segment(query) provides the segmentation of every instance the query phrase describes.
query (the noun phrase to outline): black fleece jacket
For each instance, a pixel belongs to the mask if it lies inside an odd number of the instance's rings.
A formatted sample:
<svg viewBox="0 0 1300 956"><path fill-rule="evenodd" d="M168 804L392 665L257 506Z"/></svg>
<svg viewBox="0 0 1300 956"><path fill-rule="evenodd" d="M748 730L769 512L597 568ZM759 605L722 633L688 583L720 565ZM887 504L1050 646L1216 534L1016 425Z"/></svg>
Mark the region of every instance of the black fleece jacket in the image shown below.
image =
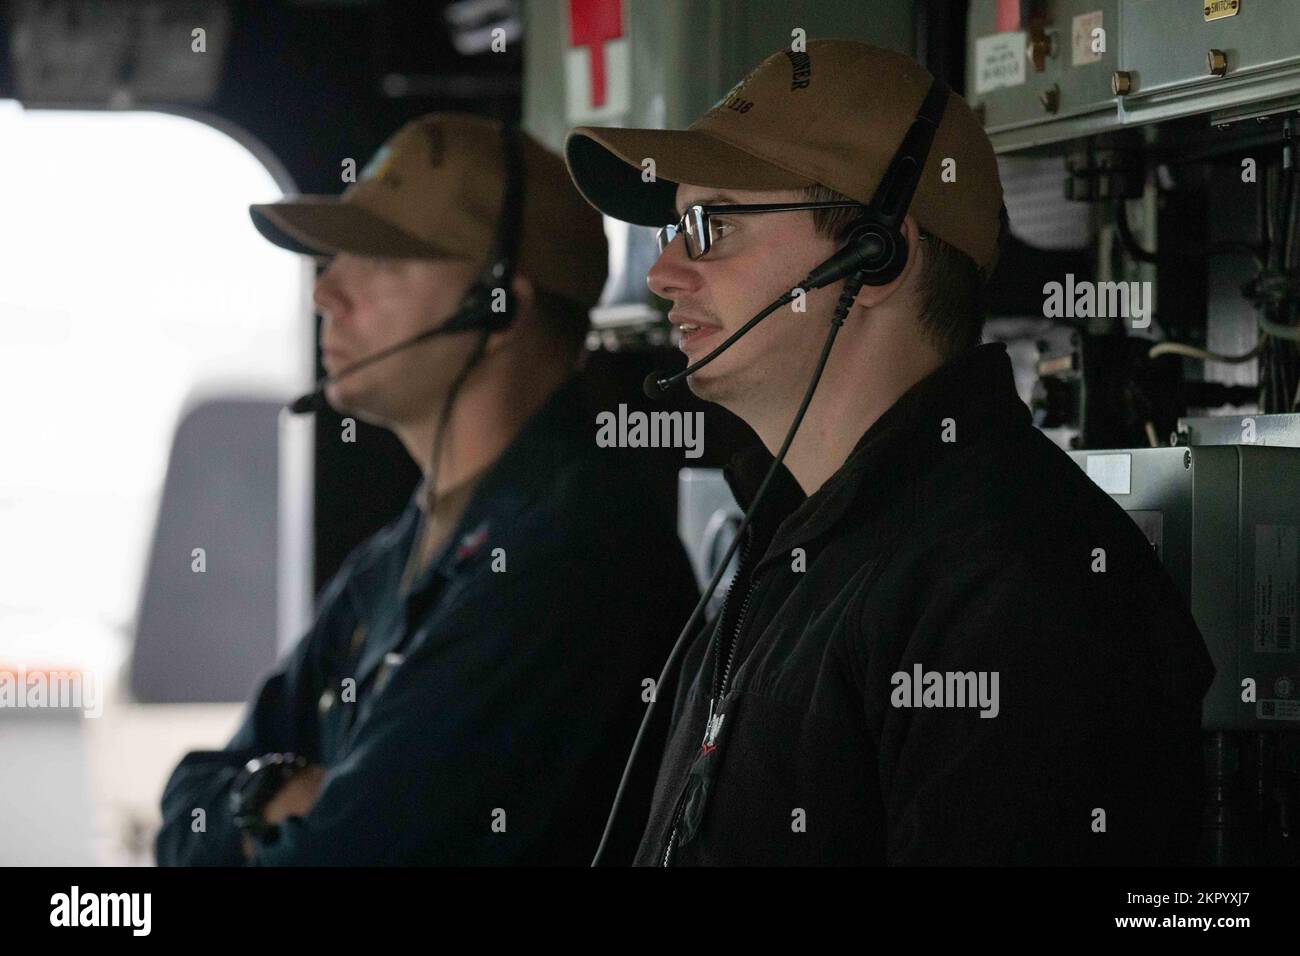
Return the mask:
<svg viewBox="0 0 1300 956"><path fill-rule="evenodd" d="M784 469L760 508L717 628L705 627L685 653L648 823L635 862L643 865L762 864L1153 864L1182 861L1195 835L1199 794L1201 703L1215 669L1184 601L1134 522L1037 428L1017 394L1005 347L996 343L973 348L915 385L868 429L842 467L807 499ZM726 476L743 508L772 459L758 449L734 461ZM705 739L713 697L713 733Z"/></svg>

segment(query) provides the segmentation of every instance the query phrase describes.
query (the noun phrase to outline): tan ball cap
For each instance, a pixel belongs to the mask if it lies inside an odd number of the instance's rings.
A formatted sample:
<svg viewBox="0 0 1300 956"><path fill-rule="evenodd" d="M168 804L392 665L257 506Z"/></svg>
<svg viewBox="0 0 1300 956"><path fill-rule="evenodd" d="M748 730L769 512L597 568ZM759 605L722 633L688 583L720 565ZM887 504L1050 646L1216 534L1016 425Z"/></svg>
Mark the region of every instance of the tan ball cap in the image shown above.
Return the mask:
<svg viewBox="0 0 1300 956"><path fill-rule="evenodd" d="M409 122L385 142L341 196L305 195L249 207L254 224L268 240L289 250L310 255L333 255L342 251L377 257L462 258L485 265L492 252L504 195L506 171L501 123L467 114L434 113ZM542 288L588 309L597 300L607 277L607 250L601 218L574 189L561 159L527 134L522 134L523 214L516 269Z"/></svg>
<svg viewBox="0 0 1300 956"><path fill-rule="evenodd" d="M797 189L818 183L860 202L870 202L879 182L917 114L934 78L917 61L896 52L851 40L809 40L805 52L782 51L767 58L686 131L584 127L572 129L564 147L572 180L591 204L614 218L655 228L678 220L674 194L678 184L749 190ZM921 227L964 252L989 273L996 264L1003 192L991 142L964 99L951 94L909 211ZM643 181L643 162L654 160L655 181ZM942 178L944 159L954 160L949 180Z"/></svg>

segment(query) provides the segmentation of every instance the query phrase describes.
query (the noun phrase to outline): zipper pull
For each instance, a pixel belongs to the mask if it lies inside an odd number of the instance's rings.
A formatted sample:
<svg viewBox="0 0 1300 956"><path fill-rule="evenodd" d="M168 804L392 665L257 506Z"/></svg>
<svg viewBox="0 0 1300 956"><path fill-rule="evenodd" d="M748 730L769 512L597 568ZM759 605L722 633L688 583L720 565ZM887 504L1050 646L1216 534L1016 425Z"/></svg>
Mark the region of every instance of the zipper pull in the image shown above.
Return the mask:
<svg viewBox="0 0 1300 956"><path fill-rule="evenodd" d="M710 698L709 714L706 724L705 732L699 756L703 756L716 749L716 741L726 715L722 714L715 714L716 698Z"/></svg>
<svg viewBox="0 0 1300 956"><path fill-rule="evenodd" d="M712 782L719 758L717 740L726 715L722 713L711 713L701 749L690 769L680 816L678 820L676 846L687 846L693 841L699 831L712 790Z"/></svg>

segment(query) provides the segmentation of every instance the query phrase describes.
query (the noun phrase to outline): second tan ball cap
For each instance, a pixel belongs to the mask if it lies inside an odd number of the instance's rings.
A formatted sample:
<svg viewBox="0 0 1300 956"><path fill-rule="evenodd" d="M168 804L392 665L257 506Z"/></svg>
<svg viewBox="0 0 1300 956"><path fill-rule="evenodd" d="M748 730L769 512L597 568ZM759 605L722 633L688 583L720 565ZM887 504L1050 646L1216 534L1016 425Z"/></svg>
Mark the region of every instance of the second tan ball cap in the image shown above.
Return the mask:
<svg viewBox="0 0 1300 956"><path fill-rule="evenodd" d="M656 228L678 220L674 193L679 183L722 189L764 190L797 189L818 183L863 203L869 202L931 85L932 75L906 55L855 40L808 40L805 51L782 51L767 58L687 130L622 129L581 126L570 132L564 149L572 179L590 203L613 218ZM996 264L1004 196L990 139L964 99L951 94L909 211L920 226L968 255L989 274ZM955 182L943 181L943 160L954 160ZM655 179L647 183L642 176L646 159L654 160Z"/></svg>
<svg viewBox="0 0 1300 956"><path fill-rule="evenodd" d="M501 123L485 118L459 113L433 113L410 121L388 139L340 196L301 195L278 202L249 206L254 225L269 241L292 251L313 255L332 255L342 252L378 257L461 258L485 265L492 251L503 200L506 174ZM536 285L588 309L598 300L607 275L607 248L601 218L574 189L562 160L526 133L521 135L524 174L522 227L515 267Z"/></svg>

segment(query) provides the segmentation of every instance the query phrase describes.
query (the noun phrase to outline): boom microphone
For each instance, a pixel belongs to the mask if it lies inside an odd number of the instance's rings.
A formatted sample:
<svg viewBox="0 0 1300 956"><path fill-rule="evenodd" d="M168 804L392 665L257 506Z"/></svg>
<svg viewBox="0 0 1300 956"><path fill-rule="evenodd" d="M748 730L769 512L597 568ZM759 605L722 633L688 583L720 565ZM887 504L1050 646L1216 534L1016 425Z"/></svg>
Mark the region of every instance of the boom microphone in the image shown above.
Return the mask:
<svg viewBox="0 0 1300 956"><path fill-rule="evenodd" d="M871 231L854 240L815 268L796 286L796 290L813 291L842 279L862 269L864 265L878 259L886 249L886 240L879 232ZM657 370L649 374L643 382L643 392L649 399L659 399L670 389L714 360L765 318L794 299L797 291L793 290L775 300L705 356L676 374L669 375L663 370Z"/></svg>
<svg viewBox="0 0 1300 956"><path fill-rule="evenodd" d="M286 406L292 415L320 411L325 409L324 393L328 386L382 359L439 335L456 333L481 328L497 328L504 324L497 314L488 312L479 298L473 297L469 308L463 308L444 322L384 348L347 366L336 373L320 376L312 390L302 395Z"/></svg>
<svg viewBox="0 0 1300 956"><path fill-rule="evenodd" d="M646 377L643 383L643 392L648 398L657 399L688 376L714 360L762 320L777 309L793 300L795 295L793 291L784 294L770 304L708 354L679 373L669 376L663 370L656 370Z"/></svg>

